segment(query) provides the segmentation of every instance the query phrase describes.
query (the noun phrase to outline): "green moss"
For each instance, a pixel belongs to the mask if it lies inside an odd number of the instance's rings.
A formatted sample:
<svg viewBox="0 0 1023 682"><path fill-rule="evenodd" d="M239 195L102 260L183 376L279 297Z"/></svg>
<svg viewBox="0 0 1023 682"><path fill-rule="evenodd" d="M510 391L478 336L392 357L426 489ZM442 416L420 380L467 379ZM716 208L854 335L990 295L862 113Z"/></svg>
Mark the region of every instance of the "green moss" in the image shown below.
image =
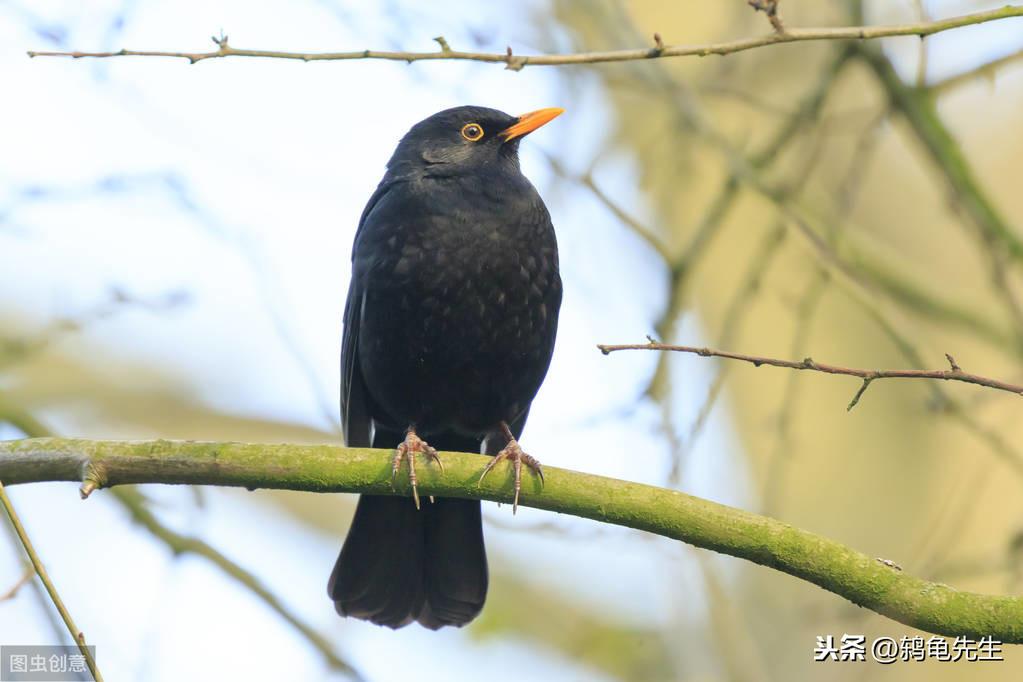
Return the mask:
<svg viewBox="0 0 1023 682"><path fill-rule="evenodd" d="M548 467L543 489L535 479L524 481L520 504L642 530L748 560L798 577L897 621L937 634L993 637L1007 643L1023 643L1023 599L961 592L942 584L923 581L833 541L768 518L670 490ZM286 489L316 492L363 492L408 495L408 474L402 471L391 491L391 451L324 445L213 443L165 440L130 442L40 438L0 442L0 479L9 484L64 480L80 482L86 471L97 471L99 488L128 483L194 484ZM420 494L511 502L511 477L503 464L479 486L477 480L488 459L480 455L441 452L446 471L427 465L417 467Z"/></svg>

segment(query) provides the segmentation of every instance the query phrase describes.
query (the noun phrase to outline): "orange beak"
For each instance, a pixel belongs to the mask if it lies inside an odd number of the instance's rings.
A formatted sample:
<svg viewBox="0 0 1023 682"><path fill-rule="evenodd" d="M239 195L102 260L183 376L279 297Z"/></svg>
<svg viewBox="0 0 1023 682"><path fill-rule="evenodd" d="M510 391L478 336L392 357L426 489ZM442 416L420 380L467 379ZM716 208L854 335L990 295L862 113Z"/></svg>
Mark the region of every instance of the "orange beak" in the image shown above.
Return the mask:
<svg viewBox="0 0 1023 682"><path fill-rule="evenodd" d="M555 107L533 111L519 116L516 123L498 134L507 141L523 136L535 130L549 122L564 112L564 109Z"/></svg>

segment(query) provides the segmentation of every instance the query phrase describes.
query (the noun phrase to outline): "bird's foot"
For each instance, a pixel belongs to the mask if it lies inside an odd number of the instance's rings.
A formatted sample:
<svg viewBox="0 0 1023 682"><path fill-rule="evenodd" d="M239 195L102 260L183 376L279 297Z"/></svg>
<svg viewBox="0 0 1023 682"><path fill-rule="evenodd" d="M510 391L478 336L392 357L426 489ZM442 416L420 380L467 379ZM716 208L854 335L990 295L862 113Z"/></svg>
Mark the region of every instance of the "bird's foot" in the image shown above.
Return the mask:
<svg viewBox="0 0 1023 682"><path fill-rule="evenodd" d="M501 461L507 459L513 463L514 471L514 486L513 515L517 510L521 486L522 470L523 464L540 478L541 487L544 483L544 477L541 465L539 461L524 451L518 443L516 439L511 437L507 444L487 465L479 478L478 485L482 482L489 472Z"/></svg>
<svg viewBox="0 0 1023 682"><path fill-rule="evenodd" d="M416 455L421 453L429 460L436 462L443 473L444 468L436 450L418 436L413 428L409 428L404 441L398 445L392 458L392 467L391 488L395 490L395 482L403 460L408 460L409 480L412 490L413 498L416 508L420 509L420 500L417 487L417 479L415 467Z"/></svg>

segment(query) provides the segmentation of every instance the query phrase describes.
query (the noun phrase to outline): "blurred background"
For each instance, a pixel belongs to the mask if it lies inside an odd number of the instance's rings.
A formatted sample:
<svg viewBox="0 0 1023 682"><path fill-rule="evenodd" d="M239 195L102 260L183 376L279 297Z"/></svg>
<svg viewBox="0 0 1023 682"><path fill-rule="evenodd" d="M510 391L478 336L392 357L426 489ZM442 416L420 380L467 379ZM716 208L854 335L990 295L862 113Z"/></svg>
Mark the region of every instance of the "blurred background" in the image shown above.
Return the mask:
<svg viewBox="0 0 1023 682"><path fill-rule="evenodd" d="M639 351L603 357L594 344L664 341L853 366L942 368L949 352L966 371L1023 381L1023 192L1023 19L1011 19L944 33L864 44L800 43L715 57L524 69L460 62L294 62L277 60L27 59L26 49L206 51L222 30L236 47L313 52L368 48L432 50L440 34L456 49L526 53L591 51L652 46L654 31L668 44L698 44L767 33L771 26L743 2L347 2L340 0L289 2L110 0L101 3L0 1L0 439L49 434L111 439L154 438L337 443L340 326L354 228L394 146L411 124L441 109L471 102L517 113L558 105L568 112L522 144L522 167L544 195L558 232L566 294L553 368L533 408L523 442L543 463L670 487L775 517L900 564L907 572L974 591L1018 594L1023 542L1023 453L1018 398L966 384L876 382L853 411L845 411L858 380ZM41 484L11 489L13 502L108 680L345 679L345 662L369 679L520 680L1019 680L1023 653L1006 646L1005 663L812 663L816 635L912 636L919 633L773 570L625 529L523 509L483 505L493 587L483 616L462 631L388 630L335 616L325 583L354 507L354 496L148 486L101 492L82 503L73 484ZM789 27L915 22L989 9L1001 3L938 0L783 2L780 13ZM0 604L0 643L61 643L68 637L31 581ZM0 594L26 576L21 550L0 532Z"/></svg>

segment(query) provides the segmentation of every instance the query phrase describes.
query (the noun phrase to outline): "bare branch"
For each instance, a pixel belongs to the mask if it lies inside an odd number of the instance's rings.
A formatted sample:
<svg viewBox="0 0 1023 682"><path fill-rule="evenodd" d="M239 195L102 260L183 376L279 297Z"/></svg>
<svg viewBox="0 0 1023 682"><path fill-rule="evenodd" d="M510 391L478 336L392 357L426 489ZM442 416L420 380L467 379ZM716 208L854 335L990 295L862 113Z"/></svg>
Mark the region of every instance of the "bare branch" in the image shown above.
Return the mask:
<svg viewBox="0 0 1023 682"><path fill-rule="evenodd" d="M960 86L980 78L992 79L1002 67L1018 62L1023 62L1023 48L1013 53L986 63L980 66L943 79L933 83L929 88L932 93L943 94Z"/></svg>
<svg viewBox="0 0 1023 682"><path fill-rule="evenodd" d="M957 202L976 225L984 248L1003 250L1006 257L1023 262L1023 240L1004 217L977 180L976 175L960 144L940 118L933 98L927 93L904 83L887 57L880 52L861 48L856 51L862 61L870 66L894 109L902 115L933 162L935 169L943 175ZM1023 330L1017 330L1022 337Z"/></svg>
<svg viewBox="0 0 1023 682"><path fill-rule="evenodd" d="M35 574L34 567L30 564L26 565L22 575L7 591L0 595L0 602L7 601L15 598L22 587L29 583Z"/></svg>
<svg viewBox="0 0 1023 682"><path fill-rule="evenodd" d="M330 642L290 610L281 600L246 569L221 553L214 547L199 539L181 535L163 525L145 506L138 491L125 487L113 490L113 496L129 513L134 521L147 529L154 537L163 542L176 554L190 552L205 558L260 599L305 638L309 644L320 652L330 667L347 674L353 679L361 679L359 672L350 664L340 657ZM30 437L43 438L53 436L47 427L23 410L4 403L0 393L0 423L7 422ZM87 467L81 471L82 483L79 491L82 499L86 499L93 491L102 486L102 471L91 467Z"/></svg>
<svg viewBox="0 0 1023 682"><path fill-rule="evenodd" d="M914 35L922 37L961 27L1023 15L1023 6L1007 6L998 9L943 19L938 21L899 25L835 27L791 29L762 36L694 46L656 44L650 48L568 54L538 55L513 55L510 48L504 53L473 52L454 50L439 41L440 50L424 52L366 50L310 53L236 48L229 45L226 37L214 38L218 49L207 52L185 52L124 49L112 52L55 51L28 51L28 57L107 58L129 56L183 58L193 64L203 60L228 57L260 57L304 61L383 60L408 62L431 60L454 60L504 64L509 70L519 70L527 66L587 64L688 56L725 55L782 43L833 40L871 40L885 37Z"/></svg>
<svg viewBox="0 0 1023 682"><path fill-rule="evenodd" d="M667 263L673 262L674 256L669 248L655 231L642 223L605 192L597 183L590 170L580 175L574 175L554 156L547 153L546 158L552 170L560 177L577 182L589 190L598 201L602 204L622 223L651 247Z"/></svg>
<svg viewBox="0 0 1023 682"><path fill-rule="evenodd" d="M14 508L7 494L2 482L0 482L0 501L27 555L36 574L45 587L54 605L83 656L93 677L96 682L102 682L102 678L90 649L86 644L84 634L75 624L70 613L60 597Z"/></svg>
<svg viewBox="0 0 1023 682"><path fill-rule="evenodd" d="M965 372L958 367L950 356L946 355L952 367L946 370L892 369L884 370L873 370L845 367L817 362L808 357L800 361L792 361L744 354L701 347L685 346L651 342L644 344L628 344L618 345L600 344L596 346L606 355L616 351L631 350L648 350L681 352L694 354L706 357L717 357L742 361L758 367L765 365L800 370L810 370L824 373L860 377L863 383L848 406L850 410L855 406L866 389L873 380L898 378L909 379L928 379L965 382L1008 392L1023 396L1023 386L1009 383L999 380Z"/></svg>
<svg viewBox="0 0 1023 682"><path fill-rule="evenodd" d="M164 525L149 509L142 494L135 487L119 487L112 492L129 513L133 521L142 526L155 537L163 542L175 555L190 554L203 558L254 593L280 617L301 634L320 653L331 668L341 672L356 680L362 679L361 675L349 664L338 656L329 640L293 614L256 576L227 557L211 545L198 538L178 533Z"/></svg>
<svg viewBox="0 0 1023 682"><path fill-rule="evenodd" d="M779 34L785 33L785 28L778 12L778 4L779 0L748 0L748 4L755 10L759 12L764 12L775 31Z"/></svg>

